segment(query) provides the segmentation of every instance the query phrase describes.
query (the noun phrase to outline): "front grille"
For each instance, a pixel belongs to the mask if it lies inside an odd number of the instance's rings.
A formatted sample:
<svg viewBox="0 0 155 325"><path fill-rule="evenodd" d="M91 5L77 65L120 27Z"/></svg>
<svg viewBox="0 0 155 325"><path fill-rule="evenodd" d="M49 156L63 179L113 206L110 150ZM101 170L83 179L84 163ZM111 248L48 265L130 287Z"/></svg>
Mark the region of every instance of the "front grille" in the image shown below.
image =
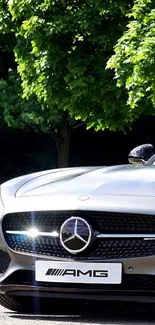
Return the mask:
<svg viewBox="0 0 155 325"><path fill-rule="evenodd" d="M70 253L65 250L62 246L59 238L45 238L41 237L36 239L30 239L25 236L21 235L7 235L7 243L12 250L20 252L28 253L32 253L40 255L50 256L64 258L68 258L93 260L112 259L127 258L147 256L155 255L155 241L151 242L152 241L145 241L137 239L137 240L104 240L98 240L91 245L87 250L83 252L78 254L78 256L74 256Z"/></svg>
<svg viewBox="0 0 155 325"><path fill-rule="evenodd" d="M2 284L25 285L31 285L39 287L56 288L57 288L59 292L59 288L62 288L62 292L65 288L71 289L72 288L84 290L95 290L99 292L103 290L108 291L124 291L122 290L129 291L144 291L142 292L149 291L155 291L155 276L151 275L131 275L123 274L122 279L122 283L118 285L119 284L88 284L83 284L59 283L43 282L39 282L35 280L35 272L33 271L26 271L22 270L24 271L17 271L13 273L2 282Z"/></svg>
<svg viewBox="0 0 155 325"><path fill-rule="evenodd" d="M76 216L84 218L92 227L94 231L105 234L107 233L116 234L129 234L127 233L138 234L144 233L149 234L155 234L155 216L151 215L145 215L133 214L100 212L72 211L47 211L43 212L29 212L8 214L3 217L2 227L5 239L8 245L12 250L25 253L42 255L63 258L86 259L90 260L113 259L140 257L155 255L155 241L145 241L142 239L98 239L92 243L86 251L78 254L78 256L74 256L66 251L61 245L59 237L46 237L42 236L34 238L33 239L24 235L7 234L6 230L17 231L24 231L34 227L38 229L42 232L51 232L56 231L59 233L61 225L71 216Z"/></svg>

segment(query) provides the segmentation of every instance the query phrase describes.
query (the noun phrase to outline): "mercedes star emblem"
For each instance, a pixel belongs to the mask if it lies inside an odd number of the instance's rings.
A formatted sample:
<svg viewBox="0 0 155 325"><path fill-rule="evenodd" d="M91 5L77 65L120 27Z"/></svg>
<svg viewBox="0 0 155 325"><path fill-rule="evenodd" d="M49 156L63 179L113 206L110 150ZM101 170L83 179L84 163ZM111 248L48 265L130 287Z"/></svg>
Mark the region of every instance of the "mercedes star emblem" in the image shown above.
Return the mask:
<svg viewBox="0 0 155 325"><path fill-rule="evenodd" d="M85 250L89 245L91 241L92 235L91 227L89 225L85 220L79 217L72 217L68 219L62 224L60 231L60 240L63 247L69 252L73 254L76 254L81 252Z"/></svg>

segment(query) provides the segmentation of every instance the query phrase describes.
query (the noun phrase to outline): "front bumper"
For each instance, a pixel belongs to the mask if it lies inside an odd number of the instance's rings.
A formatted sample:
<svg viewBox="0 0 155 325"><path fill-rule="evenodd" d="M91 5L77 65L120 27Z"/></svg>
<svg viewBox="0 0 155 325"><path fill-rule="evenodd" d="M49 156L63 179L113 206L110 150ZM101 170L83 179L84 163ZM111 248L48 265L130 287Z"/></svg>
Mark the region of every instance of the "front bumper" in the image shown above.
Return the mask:
<svg viewBox="0 0 155 325"><path fill-rule="evenodd" d="M97 285L76 285L70 284L66 285L62 284L41 283L34 281L34 272L26 271L18 271L13 274L5 281L2 282L0 288L0 294L6 294L16 296L29 296L33 297L56 298L74 299L97 300L113 300L126 301L149 302L155 302L155 276L131 275L123 275L123 280L121 285L103 285L98 287Z"/></svg>
<svg viewBox="0 0 155 325"><path fill-rule="evenodd" d="M113 263L118 262L122 263L123 268L122 283L117 285L79 284L48 283L35 281L35 260L47 260L47 258L31 256L13 252L10 251L11 261L7 270L0 277L0 294L6 294L10 295L39 297L54 298L62 298L102 300L113 300L155 302L155 256L141 258L127 259L108 261ZM50 260L54 260L51 257Z"/></svg>

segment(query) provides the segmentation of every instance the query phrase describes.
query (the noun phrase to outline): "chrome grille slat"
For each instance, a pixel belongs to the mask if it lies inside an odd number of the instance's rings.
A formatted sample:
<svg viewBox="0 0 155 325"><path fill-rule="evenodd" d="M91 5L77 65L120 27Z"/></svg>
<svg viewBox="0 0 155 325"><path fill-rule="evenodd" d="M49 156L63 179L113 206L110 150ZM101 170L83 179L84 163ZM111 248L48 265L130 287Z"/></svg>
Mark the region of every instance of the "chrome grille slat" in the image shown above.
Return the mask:
<svg viewBox="0 0 155 325"><path fill-rule="evenodd" d="M102 239L111 238L134 238L155 239L155 234L99 234L95 237ZM59 233L55 231L51 232L39 232L39 230L35 237L41 237L39 236L46 237L59 237ZM6 233L9 234L24 235L29 237L33 237L34 236L30 234L29 231L18 231L12 230L14 231L8 230L6 230Z"/></svg>

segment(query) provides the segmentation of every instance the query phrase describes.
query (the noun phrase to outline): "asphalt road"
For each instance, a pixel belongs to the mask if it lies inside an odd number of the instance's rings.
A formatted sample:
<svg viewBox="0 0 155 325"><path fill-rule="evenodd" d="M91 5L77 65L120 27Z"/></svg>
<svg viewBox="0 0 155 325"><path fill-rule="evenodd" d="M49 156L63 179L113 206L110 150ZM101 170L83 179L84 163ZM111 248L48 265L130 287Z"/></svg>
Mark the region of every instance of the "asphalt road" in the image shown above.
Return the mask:
<svg viewBox="0 0 155 325"><path fill-rule="evenodd" d="M53 314L49 315L44 314L40 315L36 314L28 314L30 315L22 314L18 314L10 311L1 307L0 308L0 324L5 325L40 325L38 324L44 325L48 324L53 325L88 325L92 324L97 325L97 324L110 325L135 325L140 324L142 325L155 324L155 311L150 310L149 308L144 305L137 306L136 304L131 305L127 304L110 304L110 303L102 305L92 303L91 305L81 306L77 307L77 303L73 308L73 312L68 310L65 312L59 308L59 312L54 312Z"/></svg>

